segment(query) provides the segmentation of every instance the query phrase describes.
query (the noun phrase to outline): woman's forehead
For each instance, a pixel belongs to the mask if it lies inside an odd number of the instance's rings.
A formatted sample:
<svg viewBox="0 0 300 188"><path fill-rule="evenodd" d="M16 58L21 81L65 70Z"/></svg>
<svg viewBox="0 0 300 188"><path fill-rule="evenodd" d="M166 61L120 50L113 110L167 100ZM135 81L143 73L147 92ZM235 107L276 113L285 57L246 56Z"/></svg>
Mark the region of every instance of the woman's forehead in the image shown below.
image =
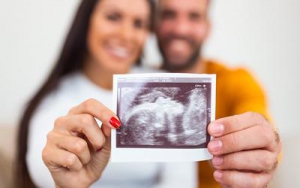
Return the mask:
<svg viewBox="0 0 300 188"><path fill-rule="evenodd" d="M110 10L119 11L125 14L132 15L130 16L137 17L148 18L148 16L150 13L150 4L146 1L148 0L101 0L99 4L99 6L105 9L106 10Z"/></svg>

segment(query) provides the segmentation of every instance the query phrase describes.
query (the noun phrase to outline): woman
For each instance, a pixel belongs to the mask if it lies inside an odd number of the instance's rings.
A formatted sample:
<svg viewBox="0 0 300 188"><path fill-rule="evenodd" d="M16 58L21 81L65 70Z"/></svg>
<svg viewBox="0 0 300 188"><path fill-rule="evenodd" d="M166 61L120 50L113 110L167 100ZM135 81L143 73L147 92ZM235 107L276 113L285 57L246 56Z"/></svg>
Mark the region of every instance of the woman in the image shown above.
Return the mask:
<svg viewBox="0 0 300 188"><path fill-rule="evenodd" d="M18 141L17 168L17 187L54 187L53 178L58 187L87 187L94 183L95 186L106 187L152 187L160 178L164 182L174 182L171 176L181 164L170 166L167 178L159 176L162 169L169 169L160 164L152 163L109 164L102 175L102 173L107 163L110 151L109 141L110 129L119 127L120 123L114 113L110 109L111 105L112 74L121 73L148 71L141 68L132 68L133 64L138 61L152 21L153 7L151 0L83 0L79 8L57 63L43 86L31 100L21 120ZM103 126L100 130L94 117L103 122ZM41 157L43 149L43 159L47 167L43 163ZM97 180L101 177L101 181Z"/></svg>
<svg viewBox="0 0 300 188"><path fill-rule="evenodd" d="M3 187L8 188L12 187L12 161L6 156L2 150L0 150L0 187Z"/></svg>

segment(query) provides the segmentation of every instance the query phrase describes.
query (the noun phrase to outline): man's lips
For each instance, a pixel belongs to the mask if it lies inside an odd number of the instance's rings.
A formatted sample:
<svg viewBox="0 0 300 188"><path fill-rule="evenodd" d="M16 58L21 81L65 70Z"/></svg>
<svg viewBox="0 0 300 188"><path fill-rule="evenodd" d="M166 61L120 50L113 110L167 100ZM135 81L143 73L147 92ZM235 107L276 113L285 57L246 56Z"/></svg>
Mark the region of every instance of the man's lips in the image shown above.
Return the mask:
<svg viewBox="0 0 300 188"><path fill-rule="evenodd" d="M168 44L167 48L167 52L171 55L176 55L174 56L181 55L179 56L183 55L187 55L191 49L190 46L189 42L188 42L185 40L180 40L175 39L171 40Z"/></svg>

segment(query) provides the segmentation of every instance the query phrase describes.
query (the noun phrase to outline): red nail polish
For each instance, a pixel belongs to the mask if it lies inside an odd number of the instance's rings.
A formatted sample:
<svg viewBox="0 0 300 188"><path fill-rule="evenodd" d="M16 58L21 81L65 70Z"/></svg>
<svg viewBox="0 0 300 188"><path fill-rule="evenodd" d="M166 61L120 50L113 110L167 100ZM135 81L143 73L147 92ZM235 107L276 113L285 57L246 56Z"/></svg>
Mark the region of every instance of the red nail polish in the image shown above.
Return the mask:
<svg viewBox="0 0 300 188"><path fill-rule="evenodd" d="M121 125L120 121L114 117L112 117L109 122L115 129L118 129Z"/></svg>

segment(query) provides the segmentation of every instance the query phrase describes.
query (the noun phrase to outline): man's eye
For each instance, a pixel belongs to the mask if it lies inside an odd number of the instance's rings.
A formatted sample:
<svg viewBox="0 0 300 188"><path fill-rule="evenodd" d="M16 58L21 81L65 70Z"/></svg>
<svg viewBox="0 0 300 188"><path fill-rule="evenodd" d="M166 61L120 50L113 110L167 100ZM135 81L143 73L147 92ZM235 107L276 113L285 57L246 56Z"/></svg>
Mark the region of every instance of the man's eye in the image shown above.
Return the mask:
<svg viewBox="0 0 300 188"><path fill-rule="evenodd" d="M201 20L202 18L203 17L199 14L196 13L190 14L189 18L190 16L190 20L197 21Z"/></svg>
<svg viewBox="0 0 300 188"><path fill-rule="evenodd" d="M171 19L175 17L175 14L172 12L167 11L165 13L164 11L161 15L161 18L164 19Z"/></svg>

